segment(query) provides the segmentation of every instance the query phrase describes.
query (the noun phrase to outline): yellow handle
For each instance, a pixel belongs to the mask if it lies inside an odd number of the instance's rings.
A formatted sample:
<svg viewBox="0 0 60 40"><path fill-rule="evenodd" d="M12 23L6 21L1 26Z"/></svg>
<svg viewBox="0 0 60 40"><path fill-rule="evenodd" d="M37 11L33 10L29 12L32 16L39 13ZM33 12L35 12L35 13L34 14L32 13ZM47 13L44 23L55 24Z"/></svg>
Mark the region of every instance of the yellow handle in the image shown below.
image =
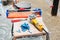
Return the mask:
<svg viewBox="0 0 60 40"><path fill-rule="evenodd" d="M32 19L32 23L34 23L36 25L38 23L36 19Z"/></svg>
<svg viewBox="0 0 60 40"><path fill-rule="evenodd" d="M38 24L40 25L36 26L38 29L38 30L42 32L43 30L43 25Z"/></svg>
<svg viewBox="0 0 60 40"><path fill-rule="evenodd" d="M32 19L32 21L31 21L35 26L38 30L42 32L43 28L43 25L40 25L36 19Z"/></svg>

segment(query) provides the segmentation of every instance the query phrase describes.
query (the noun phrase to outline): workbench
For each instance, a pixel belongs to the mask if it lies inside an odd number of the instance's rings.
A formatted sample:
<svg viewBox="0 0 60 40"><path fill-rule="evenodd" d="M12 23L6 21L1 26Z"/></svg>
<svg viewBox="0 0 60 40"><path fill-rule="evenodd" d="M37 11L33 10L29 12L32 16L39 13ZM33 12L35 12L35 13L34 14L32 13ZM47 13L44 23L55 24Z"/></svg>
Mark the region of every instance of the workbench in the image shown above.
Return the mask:
<svg viewBox="0 0 60 40"><path fill-rule="evenodd" d="M49 32L42 19L42 16L37 15L37 19L41 25L42 23L43 25L43 26L46 32L42 31L42 32L39 31L30 23L28 18L27 17L27 16L26 15L29 13L29 15L33 12L16 12L17 13L13 12L15 13L11 12L7 17L8 18L11 20L12 24L12 29L11 33L12 31L13 40L15 40L19 38L32 37L36 37L40 36L42 39L43 40L42 36L45 35L46 35L46 40L49 40L49 33L48 35ZM22 31L21 26L24 22L25 24L25 22L29 24L30 28L31 29L24 32ZM23 13L21 14L25 16L26 16L25 18L23 17L21 17L21 15L19 16L18 17L17 14L21 13L19 14ZM22 19L26 19L28 20L25 20L19 21ZM28 13L27 14L24 15L24 13ZM16 16L14 17L15 14ZM11 16L12 14L13 16ZM47 31L47 35L46 33ZM41 40L41 39L40 38L40 40Z"/></svg>

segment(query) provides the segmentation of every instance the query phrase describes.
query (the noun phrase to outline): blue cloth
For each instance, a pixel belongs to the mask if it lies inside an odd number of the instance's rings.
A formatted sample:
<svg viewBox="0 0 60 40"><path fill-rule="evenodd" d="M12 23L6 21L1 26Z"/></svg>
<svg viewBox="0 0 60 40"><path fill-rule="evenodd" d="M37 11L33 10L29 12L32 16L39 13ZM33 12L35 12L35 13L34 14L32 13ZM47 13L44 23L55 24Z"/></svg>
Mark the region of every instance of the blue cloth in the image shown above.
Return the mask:
<svg viewBox="0 0 60 40"><path fill-rule="evenodd" d="M23 32L24 32L30 29L29 25L27 24L29 23L25 23L21 25L21 28Z"/></svg>

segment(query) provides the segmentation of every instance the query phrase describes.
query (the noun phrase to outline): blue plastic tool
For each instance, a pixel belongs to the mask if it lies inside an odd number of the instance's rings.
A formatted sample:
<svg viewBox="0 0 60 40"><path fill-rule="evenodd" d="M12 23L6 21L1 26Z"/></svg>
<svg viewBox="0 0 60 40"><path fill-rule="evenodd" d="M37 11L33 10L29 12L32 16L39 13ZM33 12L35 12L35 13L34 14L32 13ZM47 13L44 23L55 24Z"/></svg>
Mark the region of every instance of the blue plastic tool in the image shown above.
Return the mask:
<svg viewBox="0 0 60 40"><path fill-rule="evenodd" d="M6 10L6 16L8 17L9 12L10 11Z"/></svg>
<svg viewBox="0 0 60 40"><path fill-rule="evenodd" d="M38 12L40 12L40 17L42 14L42 10L40 8L36 8L34 9L33 10L33 11Z"/></svg>
<svg viewBox="0 0 60 40"><path fill-rule="evenodd" d="M25 22L25 23L21 25L21 28L24 33L25 31L30 30L30 28L28 24L28 23Z"/></svg>

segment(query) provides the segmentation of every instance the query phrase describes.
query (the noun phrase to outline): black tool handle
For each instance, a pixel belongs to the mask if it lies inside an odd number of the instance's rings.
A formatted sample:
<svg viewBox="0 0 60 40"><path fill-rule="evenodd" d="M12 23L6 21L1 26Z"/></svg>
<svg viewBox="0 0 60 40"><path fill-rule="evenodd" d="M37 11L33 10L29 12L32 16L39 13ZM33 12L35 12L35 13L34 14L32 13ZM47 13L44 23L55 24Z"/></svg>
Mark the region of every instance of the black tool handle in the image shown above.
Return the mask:
<svg viewBox="0 0 60 40"><path fill-rule="evenodd" d="M57 16L58 7L59 3L59 0L53 0L53 6L51 12L52 17L53 16Z"/></svg>

